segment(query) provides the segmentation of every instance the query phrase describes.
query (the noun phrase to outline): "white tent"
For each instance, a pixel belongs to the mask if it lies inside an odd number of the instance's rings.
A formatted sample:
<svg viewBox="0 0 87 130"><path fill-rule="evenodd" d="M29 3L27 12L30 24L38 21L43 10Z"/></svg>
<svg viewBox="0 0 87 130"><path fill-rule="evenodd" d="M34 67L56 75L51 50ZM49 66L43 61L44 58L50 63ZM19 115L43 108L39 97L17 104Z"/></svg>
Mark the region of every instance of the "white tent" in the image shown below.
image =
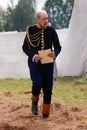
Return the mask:
<svg viewBox="0 0 87 130"><path fill-rule="evenodd" d="M57 60L58 74L60 76L80 76L87 75L87 0L75 0L74 5L74 7L70 23L68 32L67 36L66 41L65 40L62 44L62 51ZM61 35L62 37L62 34Z"/></svg>

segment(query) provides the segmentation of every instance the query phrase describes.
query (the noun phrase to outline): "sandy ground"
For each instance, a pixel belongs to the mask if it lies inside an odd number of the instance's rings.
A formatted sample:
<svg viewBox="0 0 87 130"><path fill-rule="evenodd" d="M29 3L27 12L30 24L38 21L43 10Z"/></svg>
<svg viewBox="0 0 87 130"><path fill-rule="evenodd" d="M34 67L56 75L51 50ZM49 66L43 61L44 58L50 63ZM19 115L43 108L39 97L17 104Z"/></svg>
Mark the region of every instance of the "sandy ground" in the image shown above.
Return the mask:
<svg viewBox="0 0 87 130"><path fill-rule="evenodd" d="M52 102L50 116L48 119L44 119L43 120L41 111L42 109L42 104L40 100L39 107L39 115L37 116L32 115L31 110L31 102L30 98L28 103L28 101L22 101L22 99L29 97L29 98L32 97L28 94L20 94L4 93L0 93L0 130L87 130L87 110L84 110L78 107L74 107L71 105L72 106L67 105L64 103L60 101L60 102L55 100L53 101Z"/></svg>

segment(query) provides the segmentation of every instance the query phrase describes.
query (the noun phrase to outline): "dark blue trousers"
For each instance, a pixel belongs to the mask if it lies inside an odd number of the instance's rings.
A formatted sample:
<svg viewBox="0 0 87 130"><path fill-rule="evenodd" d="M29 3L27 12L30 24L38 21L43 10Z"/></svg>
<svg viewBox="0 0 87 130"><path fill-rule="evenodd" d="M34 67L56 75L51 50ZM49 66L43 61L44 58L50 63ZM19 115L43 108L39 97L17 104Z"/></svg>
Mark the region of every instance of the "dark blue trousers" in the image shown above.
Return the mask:
<svg viewBox="0 0 87 130"><path fill-rule="evenodd" d="M43 94L43 103L46 104L50 104L51 102L52 89L53 85L53 69L54 63L42 64L39 62L38 63L34 62L28 60L28 64L30 69L30 74L32 82L32 94L35 96L39 96L41 90L42 88Z"/></svg>

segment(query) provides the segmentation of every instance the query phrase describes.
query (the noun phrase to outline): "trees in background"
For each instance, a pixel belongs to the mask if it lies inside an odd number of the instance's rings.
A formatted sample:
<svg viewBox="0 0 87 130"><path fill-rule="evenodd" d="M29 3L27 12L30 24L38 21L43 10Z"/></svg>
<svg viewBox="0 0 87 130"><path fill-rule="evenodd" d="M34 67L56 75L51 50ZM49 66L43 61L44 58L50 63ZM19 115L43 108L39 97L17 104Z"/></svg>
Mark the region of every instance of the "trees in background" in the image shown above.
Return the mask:
<svg viewBox="0 0 87 130"><path fill-rule="evenodd" d="M27 25L30 25L35 23L35 19L34 17L36 10L35 11L36 7L36 0L19 0L17 5L15 7L14 4L14 0L11 0L10 6L9 4L6 11L4 11L0 6L0 31L15 31L13 30L21 31L25 31ZM45 3L44 8L47 12L49 16L49 21L54 28L59 29L63 28L67 28L69 24L72 12L74 0L47 0Z"/></svg>
<svg viewBox="0 0 87 130"><path fill-rule="evenodd" d="M59 29L63 28L67 28L69 24L72 12L74 1L75 0L47 0L45 3L44 8L47 12L49 16L49 21L53 27Z"/></svg>
<svg viewBox="0 0 87 130"><path fill-rule="evenodd" d="M14 16L15 14L14 21L14 28L18 30L18 31L25 30L26 26L33 24L34 24L34 20L35 22L34 18L35 10L34 9L34 5L33 5L31 0L20 0L18 4L15 9L15 13Z"/></svg>
<svg viewBox="0 0 87 130"><path fill-rule="evenodd" d="M0 31L11 31L15 30L20 31L25 31L27 25L29 25L34 24L35 20L34 18L35 10L36 0L31 0L33 1L29 0L19 0L18 4L15 6L14 5L13 0L11 0L11 5L8 5L8 6L7 10L6 10L3 18L2 18L4 22L2 26L3 26L1 30Z"/></svg>
<svg viewBox="0 0 87 130"><path fill-rule="evenodd" d="M3 29L3 26L5 21L4 20L5 12L1 6L0 7L0 33Z"/></svg>

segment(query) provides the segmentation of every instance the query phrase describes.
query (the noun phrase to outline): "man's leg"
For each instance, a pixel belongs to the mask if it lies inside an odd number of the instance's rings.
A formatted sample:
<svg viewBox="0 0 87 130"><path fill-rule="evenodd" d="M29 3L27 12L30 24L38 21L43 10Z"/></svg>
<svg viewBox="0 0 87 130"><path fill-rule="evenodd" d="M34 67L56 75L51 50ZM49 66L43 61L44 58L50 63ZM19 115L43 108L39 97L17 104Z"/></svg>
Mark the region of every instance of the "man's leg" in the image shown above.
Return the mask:
<svg viewBox="0 0 87 130"><path fill-rule="evenodd" d="M37 63L33 64L35 63L31 63L30 66L30 74L32 82L32 108L31 109L33 114L37 115L38 113L38 107L39 95L41 90L42 82L41 76L38 68L39 67Z"/></svg>
<svg viewBox="0 0 87 130"><path fill-rule="evenodd" d="M38 113L38 104L39 96L34 96L32 93L32 106L31 110L34 115L37 115Z"/></svg>
<svg viewBox="0 0 87 130"><path fill-rule="evenodd" d="M52 92L53 82L53 65L51 64L47 70L43 75L43 86L44 84L43 89L43 111L42 109L43 118L48 118L50 113L51 101Z"/></svg>

